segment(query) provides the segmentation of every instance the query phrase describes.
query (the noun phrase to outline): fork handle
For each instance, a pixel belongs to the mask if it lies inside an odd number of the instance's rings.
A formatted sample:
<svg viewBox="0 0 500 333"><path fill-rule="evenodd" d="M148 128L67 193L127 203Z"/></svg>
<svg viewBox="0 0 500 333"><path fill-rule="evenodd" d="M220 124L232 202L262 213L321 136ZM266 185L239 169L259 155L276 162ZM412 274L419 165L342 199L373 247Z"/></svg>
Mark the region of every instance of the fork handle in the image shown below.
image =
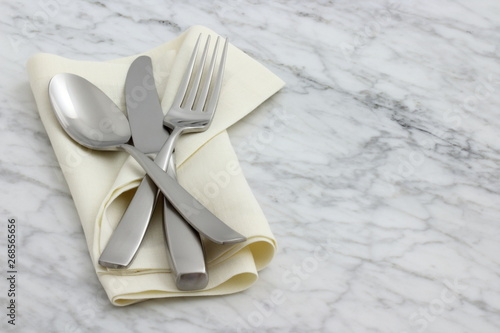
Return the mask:
<svg viewBox="0 0 500 333"><path fill-rule="evenodd" d="M203 289L208 285L208 278L202 244L199 234L192 228L174 208L171 203L162 196L160 196L163 207L163 220L165 237L169 254L168 256L175 279L175 282L178 289L186 291ZM169 176L176 179L176 175L173 150L181 131L174 129L165 143L156 156L155 161L162 169L166 170Z"/></svg>
<svg viewBox="0 0 500 333"><path fill-rule="evenodd" d="M172 155L176 144L179 137L182 133L182 129L176 126L171 132L155 158L155 163L157 163L163 170L167 170L167 172L171 177L176 178L175 169L168 165L172 166L173 160Z"/></svg>
<svg viewBox="0 0 500 333"><path fill-rule="evenodd" d="M199 233L194 230L182 217L174 208L171 203L162 196L159 196L163 205L163 216L164 230L171 267L175 278L175 282L178 289L187 291L203 289L208 285L208 276L203 249ZM168 165L167 172L171 177L176 178L174 156L173 154Z"/></svg>
<svg viewBox="0 0 500 333"><path fill-rule="evenodd" d="M178 289L187 291L192 290L197 290L205 288L208 283L208 274L206 268L205 259L201 240L199 235L174 208L171 203L162 196L159 196L163 205L163 220L165 237L169 254L168 256L175 279L175 282ZM182 131L174 129L170 134L167 140L156 156L155 161L162 169L166 170L169 176L176 179L176 172L173 152L176 142Z"/></svg>

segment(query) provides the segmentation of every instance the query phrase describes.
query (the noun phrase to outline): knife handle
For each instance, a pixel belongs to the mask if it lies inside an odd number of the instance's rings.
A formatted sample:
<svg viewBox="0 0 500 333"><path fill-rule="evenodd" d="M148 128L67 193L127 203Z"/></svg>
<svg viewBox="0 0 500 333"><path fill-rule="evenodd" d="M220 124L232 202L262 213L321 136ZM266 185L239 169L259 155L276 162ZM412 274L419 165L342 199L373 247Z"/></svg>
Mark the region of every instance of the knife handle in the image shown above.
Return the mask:
<svg viewBox="0 0 500 333"><path fill-rule="evenodd" d="M117 227L114 231L99 259L99 264L105 267L114 268L127 268L131 263L134 258L146 232L147 228L155 207L159 192L154 182L147 175L141 182L134 196Z"/></svg>

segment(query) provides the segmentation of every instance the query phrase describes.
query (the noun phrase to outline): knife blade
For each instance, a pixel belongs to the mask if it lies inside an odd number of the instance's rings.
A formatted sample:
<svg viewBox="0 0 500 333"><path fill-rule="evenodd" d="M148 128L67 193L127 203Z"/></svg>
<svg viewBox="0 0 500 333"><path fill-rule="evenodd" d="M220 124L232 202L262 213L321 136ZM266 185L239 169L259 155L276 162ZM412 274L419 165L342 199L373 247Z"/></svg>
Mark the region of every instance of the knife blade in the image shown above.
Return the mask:
<svg viewBox="0 0 500 333"><path fill-rule="evenodd" d="M208 274L206 270L203 250L199 235L163 197L149 177L145 177L139 186L134 197L102 254L99 260L100 264L107 267L122 268L130 265L141 243L154 210L156 201L162 202L163 220L169 259L178 289L183 290L196 290L204 288L208 282ZM168 137L168 132L163 126L163 113L159 100L153 75L151 59L146 56L139 56L131 65L127 76L125 89L126 93L127 110L134 146L144 153L157 153ZM167 171L170 175L175 177L175 167L172 160Z"/></svg>

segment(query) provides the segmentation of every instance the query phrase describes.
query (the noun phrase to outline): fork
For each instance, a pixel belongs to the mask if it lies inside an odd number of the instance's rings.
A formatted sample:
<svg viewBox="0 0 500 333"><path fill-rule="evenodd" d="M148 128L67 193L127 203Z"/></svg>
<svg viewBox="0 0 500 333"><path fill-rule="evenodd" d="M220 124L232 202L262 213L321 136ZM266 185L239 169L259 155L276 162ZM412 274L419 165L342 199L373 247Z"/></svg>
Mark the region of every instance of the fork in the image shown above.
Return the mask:
<svg viewBox="0 0 500 333"><path fill-rule="evenodd" d="M195 70L195 65L201 38L201 33L197 40L192 54L172 104L165 116L163 120L163 125L171 129L170 135L158 154L158 156L163 156L165 164L160 166L162 167L174 176L175 169L167 166L172 166L171 159L177 141L181 134L185 133L202 132L208 129L214 116L221 89L223 75L227 54L228 42L225 38L223 49L218 68L216 73L214 73L218 50L221 37L218 35L209 66L205 72L205 66L207 63L207 57L211 36L208 35L199 64ZM168 245L183 241L177 238L170 237L168 230L173 227L168 225L169 220L164 218L167 241ZM167 209L169 204L167 200L164 200L164 209ZM196 225L192 225L193 228L201 232Z"/></svg>
<svg viewBox="0 0 500 333"><path fill-rule="evenodd" d="M227 38L225 41L217 72L214 73L220 41L220 37L217 38L209 66L205 71L211 36L208 36L197 68L195 66L201 37L200 33L173 102L163 120L164 126L169 127L171 132L167 140L157 155L165 164L158 164L172 176L176 177L174 164L172 160L174 149L178 138L184 133L202 132L208 129L214 116L221 89L224 69L226 60L228 44ZM193 235L194 229L186 228L184 220L173 215L177 213L168 201L163 198L164 224L165 237L170 254L169 258L176 277L176 284L180 290L194 290L206 285L208 278L205 271L201 270L202 264L196 262L199 258L199 235ZM233 237L243 239L241 235L234 236L234 230L228 229L229 234L233 233ZM214 228L220 228L222 225L213 225ZM199 231L196 225L191 225L195 229ZM189 262L191 253L193 262Z"/></svg>
<svg viewBox="0 0 500 333"><path fill-rule="evenodd" d="M195 46L195 50L191 56L188 66L172 105L163 120L164 125L172 130L168 139L162 148L167 150L167 163L170 158L178 138L184 133L201 132L207 130L214 116L221 88L223 74L227 53L228 42L226 38L224 45L219 67L217 73L213 74L216 61L217 51L219 47L220 37L217 38L211 61L206 73L203 73L206 61L211 36L207 36L207 40L200 62L201 64L193 74L193 72L199 44L201 38L200 34ZM215 81L210 92L211 82L214 76L216 76Z"/></svg>

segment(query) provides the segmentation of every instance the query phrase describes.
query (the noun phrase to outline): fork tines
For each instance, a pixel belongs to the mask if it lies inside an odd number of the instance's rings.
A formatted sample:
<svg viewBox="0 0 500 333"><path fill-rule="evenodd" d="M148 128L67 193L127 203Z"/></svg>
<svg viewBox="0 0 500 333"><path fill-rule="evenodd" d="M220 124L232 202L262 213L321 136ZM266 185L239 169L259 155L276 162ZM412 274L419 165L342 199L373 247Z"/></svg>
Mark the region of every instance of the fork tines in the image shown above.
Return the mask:
<svg viewBox="0 0 500 333"><path fill-rule="evenodd" d="M215 67L217 61L220 41L221 37L217 37L216 43L212 53L211 60L208 68L205 68L206 60L210 45L211 35L207 36L201 58L197 61L198 52L202 35L200 34L197 40L186 71L183 77L173 104L187 108L193 111L198 111L213 112L216 107L220 93L227 52L228 44L227 37L225 40L217 71L214 82L212 80ZM197 64L197 68L195 70L195 64Z"/></svg>

